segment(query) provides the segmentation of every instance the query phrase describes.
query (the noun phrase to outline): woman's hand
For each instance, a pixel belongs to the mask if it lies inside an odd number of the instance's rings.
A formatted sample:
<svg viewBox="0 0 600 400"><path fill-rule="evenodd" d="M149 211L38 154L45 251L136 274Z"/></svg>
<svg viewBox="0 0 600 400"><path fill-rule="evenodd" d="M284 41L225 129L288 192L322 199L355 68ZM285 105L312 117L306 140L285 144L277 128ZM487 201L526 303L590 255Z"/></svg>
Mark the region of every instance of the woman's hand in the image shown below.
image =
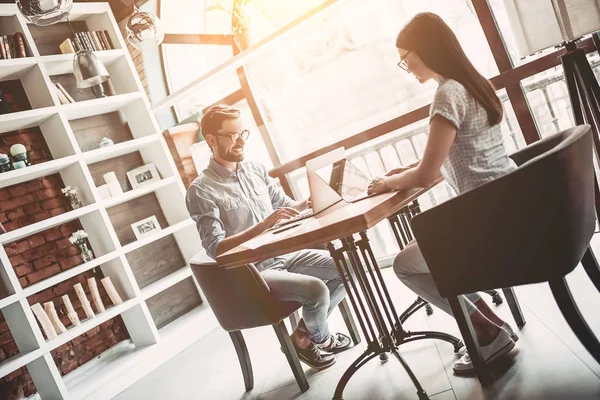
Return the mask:
<svg viewBox="0 0 600 400"><path fill-rule="evenodd" d="M406 171L412 168L412 166L407 166L409 167L401 167L393 169L387 172L385 175L387 177L394 175L396 175Z"/></svg>
<svg viewBox="0 0 600 400"><path fill-rule="evenodd" d="M388 186L387 179L386 177L377 177L372 180L368 187L367 192L369 194L377 194L386 192L390 190Z"/></svg>

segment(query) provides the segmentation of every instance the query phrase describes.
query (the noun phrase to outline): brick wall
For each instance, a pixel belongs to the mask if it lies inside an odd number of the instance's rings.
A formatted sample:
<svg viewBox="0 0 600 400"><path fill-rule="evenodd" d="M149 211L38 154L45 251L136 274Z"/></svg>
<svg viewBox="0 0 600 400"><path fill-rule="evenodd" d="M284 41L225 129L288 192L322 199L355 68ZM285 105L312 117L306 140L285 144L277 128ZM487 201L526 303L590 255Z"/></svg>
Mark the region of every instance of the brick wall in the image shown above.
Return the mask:
<svg viewBox="0 0 600 400"><path fill-rule="evenodd" d="M69 242L68 238L73 232L82 228L80 221L76 220L5 245L5 250L22 286L26 287L82 263L79 248ZM39 179L0 189L0 222L8 232L69 211L71 207L61 191L64 185L60 175L56 174ZM117 317L56 349L51 353L62 375L66 374L121 341L129 337L121 318ZM103 277L99 269L96 273L92 271L86 272L28 298L29 304L42 303L52 300L66 328L71 326L65 311L61 296L68 294L81 319L86 318L72 286L80 281L87 291L87 278L95 276L98 282ZM7 154L11 144L22 143L27 147L31 162L35 164L53 159L39 128L33 128L0 135L0 152ZM22 393L27 397L37 391L26 369L22 368L0 379L0 393ZM4 319L0 317L0 359L10 357L18 353L17 347L10 333L2 330L6 325ZM28 105L20 93L13 95L7 91L10 105L14 112L26 109ZM98 285L105 306L112 305L102 285Z"/></svg>

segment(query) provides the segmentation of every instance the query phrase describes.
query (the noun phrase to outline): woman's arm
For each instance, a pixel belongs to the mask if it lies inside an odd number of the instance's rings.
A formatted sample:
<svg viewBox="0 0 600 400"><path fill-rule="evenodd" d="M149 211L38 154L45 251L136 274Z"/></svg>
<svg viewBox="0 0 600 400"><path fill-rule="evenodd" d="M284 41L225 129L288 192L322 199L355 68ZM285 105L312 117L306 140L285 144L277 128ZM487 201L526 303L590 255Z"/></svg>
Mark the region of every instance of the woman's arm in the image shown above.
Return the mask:
<svg viewBox="0 0 600 400"><path fill-rule="evenodd" d="M457 128L447 119L439 115L435 115L430 122L428 138L424 154L417 166L399 174L375 179L369 187L369 193L379 193L388 190L399 190L420 187L426 187L440 176L440 169L449 152L451 146L456 136Z"/></svg>

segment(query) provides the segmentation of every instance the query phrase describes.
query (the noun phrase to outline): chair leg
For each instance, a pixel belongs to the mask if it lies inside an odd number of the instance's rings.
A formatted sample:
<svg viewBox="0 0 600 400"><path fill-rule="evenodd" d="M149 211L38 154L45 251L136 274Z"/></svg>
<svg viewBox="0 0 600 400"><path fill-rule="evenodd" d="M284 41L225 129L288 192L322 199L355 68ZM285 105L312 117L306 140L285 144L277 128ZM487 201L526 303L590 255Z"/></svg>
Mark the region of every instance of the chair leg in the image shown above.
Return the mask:
<svg viewBox="0 0 600 400"><path fill-rule="evenodd" d="M579 340L596 361L600 364L600 343L581 314L579 309L575 303L568 285L564 277L558 279L549 281L550 288L563 316Z"/></svg>
<svg viewBox="0 0 600 400"><path fill-rule="evenodd" d="M253 373L251 361L246 344L241 331L235 331L231 332L228 332L234 345L240 364L244 380L246 391L253 389L254 385Z"/></svg>
<svg viewBox="0 0 600 400"><path fill-rule="evenodd" d="M586 272L598 291L600 291L600 268L597 260L590 246L585 253L581 261L582 264Z"/></svg>
<svg viewBox="0 0 600 400"><path fill-rule="evenodd" d="M512 314L518 327L521 328L525 325L526 322L522 313L518 300L512 287L507 288L503 288L502 290L504 294Z"/></svg>
<svg viewBox="0 0 600 400"><path fill-rule="evenodd" d="M464 342L466 346L474 366L475 372L481 384L485 385L490 384L493 380L482 357L476 336L462 297L457 297L449 296L448 300L450 304L452 312L457 322Z"/></svg>
<svg viewBox="0 0 600 400"><path fill-rule="evenodd" d="M284 323L283 320L277 324L272 325L290 366L297 382L300 388L301 392L305 392L310 388L304 371L301 366L295 349L292 343Z"/></svg>
<svg viewBox="0 0 600 400"><path fill-rule="evenodd" d="M361 338L353 317L349 306L347 301L345 298L339 303L338 307L340 311L345 323L348 330L353 343L355 346L361 342Z"/></svg>
<svg viewBox="0 0 600 400"><path fill-rule="evenodd" d="M499 293L495 290L487 290L483 292L485 293L492 297L492 302L497 306L503 303L503 300Z"/></svg>
<svg viewBox="0 0 600 400"><path fill-rule="evenodd" d="M291 314L290 314L289 318L291 326L292 332L294 332L298 327L300 319L300 315L297 309L296 311Z"/></svg>

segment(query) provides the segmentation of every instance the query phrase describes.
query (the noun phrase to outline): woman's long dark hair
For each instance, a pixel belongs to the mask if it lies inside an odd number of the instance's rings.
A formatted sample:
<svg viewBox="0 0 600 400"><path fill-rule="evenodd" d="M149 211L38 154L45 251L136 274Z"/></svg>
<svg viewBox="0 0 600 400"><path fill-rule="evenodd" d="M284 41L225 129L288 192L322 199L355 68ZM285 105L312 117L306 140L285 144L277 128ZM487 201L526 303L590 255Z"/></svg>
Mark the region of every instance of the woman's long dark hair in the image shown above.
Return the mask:
<svg viewBox="0 0 600 400"><path fill-rule="evenodd" d="M466 56L456 37L448 25L438 16L432 13L419 13L401 30L396 41L396 47L416 53L423 62L429 69L447 79L452 79L462 84L467 90L486 111L490 125L495 125L501 122L503 114L502 104L496 94L492 84L477 71Z"/></svg>

